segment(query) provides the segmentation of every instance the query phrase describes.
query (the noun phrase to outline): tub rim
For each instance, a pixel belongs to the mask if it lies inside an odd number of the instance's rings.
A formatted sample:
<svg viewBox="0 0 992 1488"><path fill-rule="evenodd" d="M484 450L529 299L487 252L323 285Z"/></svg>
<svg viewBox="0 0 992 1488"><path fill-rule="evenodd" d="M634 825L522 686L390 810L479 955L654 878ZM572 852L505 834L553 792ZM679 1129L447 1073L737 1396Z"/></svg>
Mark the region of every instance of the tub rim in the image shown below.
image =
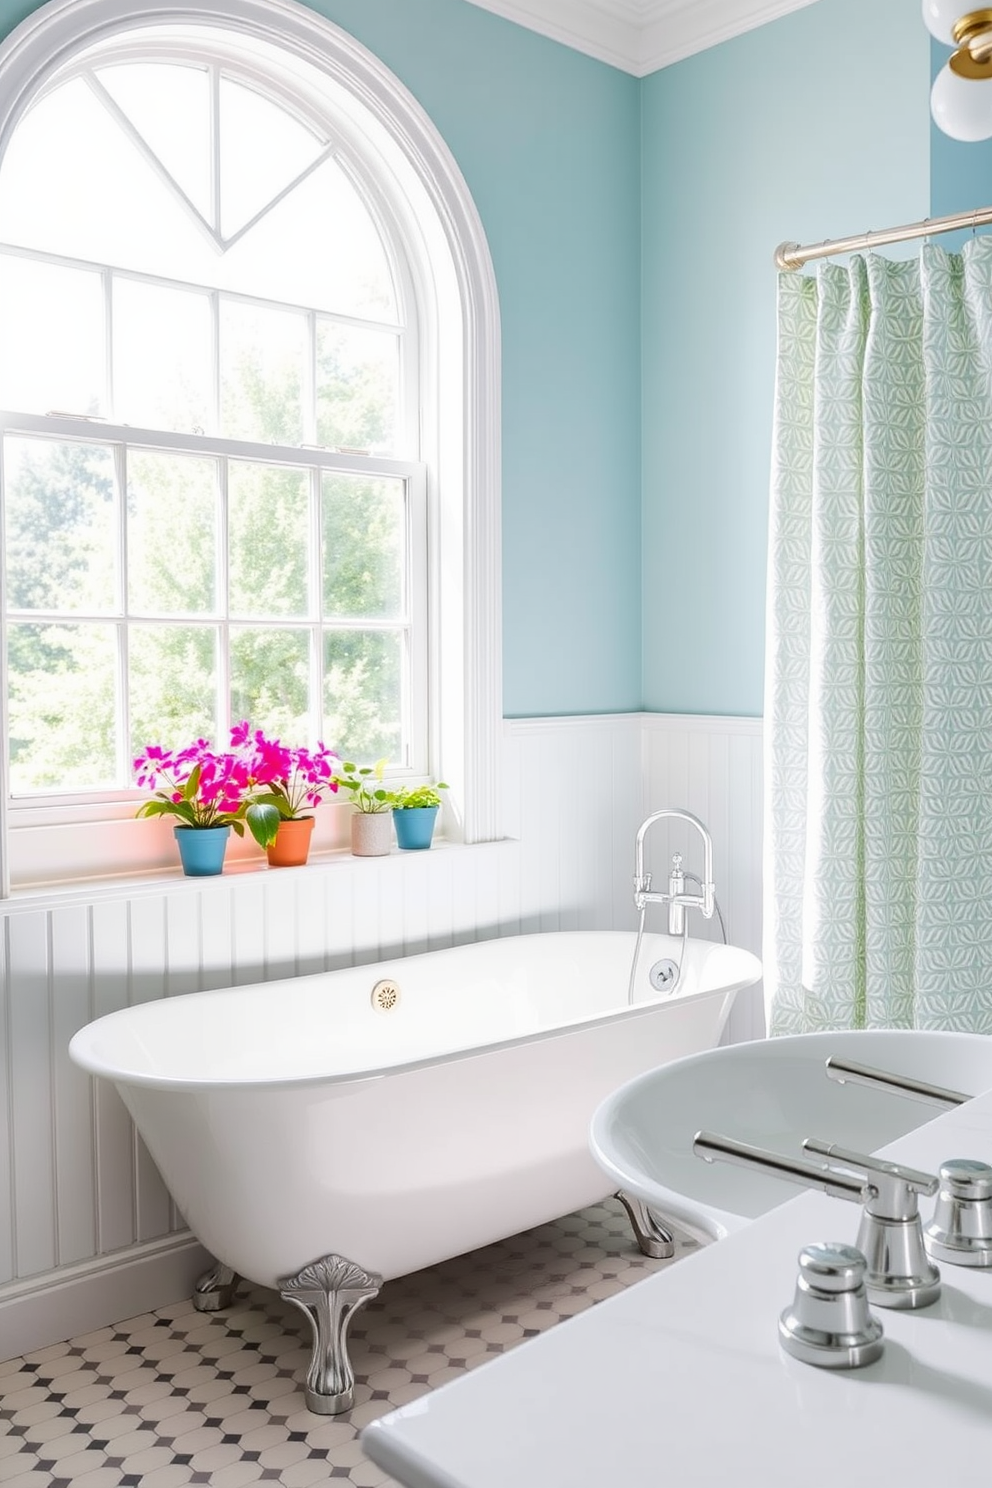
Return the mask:
<svg viewBox="0 0 992 1488"><path fill-rule="evenodd" d="M112 1011L84 1025L69 1041L68 1050L72 1062L90 1074L129 1087L200 1093L245 1090L274 1090L366 1083L521 1046L585 1032L599 1024L624 1022L672 1007L735 994L762 979L762 963L756 955L742 947L688 937L689 943L729 951L744 958L743 974L721 986L658 996L631 1006L620 1004L589 1016L497 1040L440 1051L411 1060L340 1072L328 1071L310 1074L238 1077L188 1077L138 1072L111 1065L91 1053L86 1047L99 1028L118 1022L130 1022L145 1016L142 1010L191 1004L195 999L223 1000L251 990L278 989L280 985L362 970L382 973L398 965L469 947L453 947L327 971L190 993L156 999ZM625 936L634 939L635 931L536 931L534 936L495 937L500 942L563 935Z"/></svg>

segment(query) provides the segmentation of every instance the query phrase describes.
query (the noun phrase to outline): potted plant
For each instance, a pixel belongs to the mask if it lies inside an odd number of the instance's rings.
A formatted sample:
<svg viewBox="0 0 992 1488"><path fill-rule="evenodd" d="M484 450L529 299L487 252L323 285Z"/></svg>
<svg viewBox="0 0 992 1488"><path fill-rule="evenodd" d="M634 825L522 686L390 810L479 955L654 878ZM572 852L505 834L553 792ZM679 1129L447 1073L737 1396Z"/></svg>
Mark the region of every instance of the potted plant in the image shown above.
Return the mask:
<svg viewBox="0 0 992 1488"><path fill-rule="evenodd" d="M249 781L247 762L241 752L217 752L202 738L186 748L175 752L153 745L147 747L133 762L138 785L154 790L154 796L137 810L137 817L175 816L177 820L174 829L184 873L189 876L220 875L231 830L242 836Z"/></svg>
<svg viewBox="0 0 992 1488"><path fill-rule="evenodd" d="M249 795L244 817L254 838L265 850L270 866L299 866L307 861L315 819L310 808L317 807L327 791L337 792L333 768L341 762L336 753L320 743L312 750L285 746L277 739L268 739L262 730L251 731L248 722L241 722L232 731L232 747L240 750L248 763Z"/></svg>
<svg viewBox="0 0 992 1488"><path fill-rule="evenodd" d="M436 820L441 801L440 791L448 788L445 782L438 782L436 786L426 785L409 788L401 788L393 794L392 809L398 847L405 850L430 849Z"/></svg>
<svg viewBox="0 0 992 1488"><path fill-rule="evenodd" d="M335 785L348 793L354 809L351 821L352 854L359 856L386 856L391 850L391 819L389 814L395 795L382 784L387 761L381 758L374 766L360 767L348 761L342 763L340 772L333 777Z"/></svg>

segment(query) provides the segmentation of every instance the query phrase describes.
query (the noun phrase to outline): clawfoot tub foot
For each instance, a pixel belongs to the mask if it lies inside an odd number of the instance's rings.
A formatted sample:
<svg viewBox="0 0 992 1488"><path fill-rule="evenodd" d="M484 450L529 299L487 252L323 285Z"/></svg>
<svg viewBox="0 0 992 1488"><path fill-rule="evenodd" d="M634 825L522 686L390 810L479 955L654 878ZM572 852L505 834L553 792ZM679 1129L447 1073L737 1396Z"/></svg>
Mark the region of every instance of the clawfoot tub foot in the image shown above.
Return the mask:
<svg viewBox="0 0 992 1488"><path fill-rule="evenodd" d="M313 1340L313 1351L305 1388L306 1406L314 1413L332 1415L349 1410L353 1405L354 1375L347 1352L346 1335L351 1316L365 1302L376 1295L382 1284L382 1278L339 1256L332 1254L315 1261L279 1283L280 1295L304 1312L310 1322Z"/></svg>
<svg viewBox="0 0 992 1488"><path fill-rule="evenodd" d="M195 1310L206 1313L210 1313L226 1309L232 1305L234 1299L239 1278L232 1268L220 1262L216 1262L213 1266L201 1275L195 1284L192 1300Z"/></svg>
<svg viewBox="0 0 992 1488"><path fill-rule="evenodd" d="M622 1191L618 1191L615 1196L625 1208L639 1248L644 1255L656 1259L669 1259L674 1256L676 1247L673 1235L666 1229L643 1201Z"/></svg>

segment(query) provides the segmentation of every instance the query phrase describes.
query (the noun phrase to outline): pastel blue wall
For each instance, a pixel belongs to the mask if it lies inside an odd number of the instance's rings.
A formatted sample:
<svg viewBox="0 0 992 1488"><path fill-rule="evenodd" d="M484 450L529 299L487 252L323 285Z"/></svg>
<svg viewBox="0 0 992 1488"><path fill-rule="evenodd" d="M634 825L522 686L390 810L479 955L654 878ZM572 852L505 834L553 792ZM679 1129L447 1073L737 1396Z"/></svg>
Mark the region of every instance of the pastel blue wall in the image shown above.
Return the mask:
<svg viewBox="0 0 992 1488"><path fill-rule="evenodd" d="M771 254L783 239L807 243L923 218L929 210L929 47L918 4L903 0L821 0L806 8L655 74L643 84L643 241L643 702L652 711L760 715L763 710L763 649L768 491L774 378L776 277Z"/></svg>
<svg viewBox="0 0 992 1488"><path fill-rule="evenodd" d="M418 98L444 137L473 192L490 244L499 288L503 338L503 484L504 710L508 716L626 711L640 706L640 611L637 585L640 509L639 330L639 81L460 0L307 0L313 9L344 27L384 61Z"/></svg>
<svg viewBox="0 0 992 1488"><path fill-rule="evenodd" d="M312 9L345 28L384 60L415 94L443 134L475 196L494 257L503 321L504 706L508 716L630 710L758 715L762 712L765 557L775 338L774 245L786 238L807 242L992 202L992 146L958 146L930 129L929 77L947 53L930 45L915 0L872 0L870 36L865 32L865 0L824 0L639 81L460 0L307 0ZM33 0L4 0L0 36L37 7Z"/></svg>

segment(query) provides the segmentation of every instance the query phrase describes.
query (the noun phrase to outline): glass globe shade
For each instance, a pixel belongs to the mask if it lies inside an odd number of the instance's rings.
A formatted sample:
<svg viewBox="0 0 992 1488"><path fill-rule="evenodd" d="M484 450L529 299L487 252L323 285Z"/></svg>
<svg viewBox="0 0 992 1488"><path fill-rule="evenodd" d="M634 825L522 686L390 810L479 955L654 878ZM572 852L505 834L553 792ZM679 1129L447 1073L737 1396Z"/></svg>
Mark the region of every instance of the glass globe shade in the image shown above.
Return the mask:
<svg viewBox="0 0 992 1488"><path fill-rule="evenodd" d="M924 24L936 39L948 46L955 46L952 28L957 20L975 8L965 0L922 0L922 9Z"/></svg>
<svg viewBox="0 0 992 1488"><path fill-rule="evenodd" d="M931 94L931 111L935 122L942 131L954 139L966 142L975 142L992 137L992 80L974 80L960 77L947 65L940 72L934 83Z"/></svg>

